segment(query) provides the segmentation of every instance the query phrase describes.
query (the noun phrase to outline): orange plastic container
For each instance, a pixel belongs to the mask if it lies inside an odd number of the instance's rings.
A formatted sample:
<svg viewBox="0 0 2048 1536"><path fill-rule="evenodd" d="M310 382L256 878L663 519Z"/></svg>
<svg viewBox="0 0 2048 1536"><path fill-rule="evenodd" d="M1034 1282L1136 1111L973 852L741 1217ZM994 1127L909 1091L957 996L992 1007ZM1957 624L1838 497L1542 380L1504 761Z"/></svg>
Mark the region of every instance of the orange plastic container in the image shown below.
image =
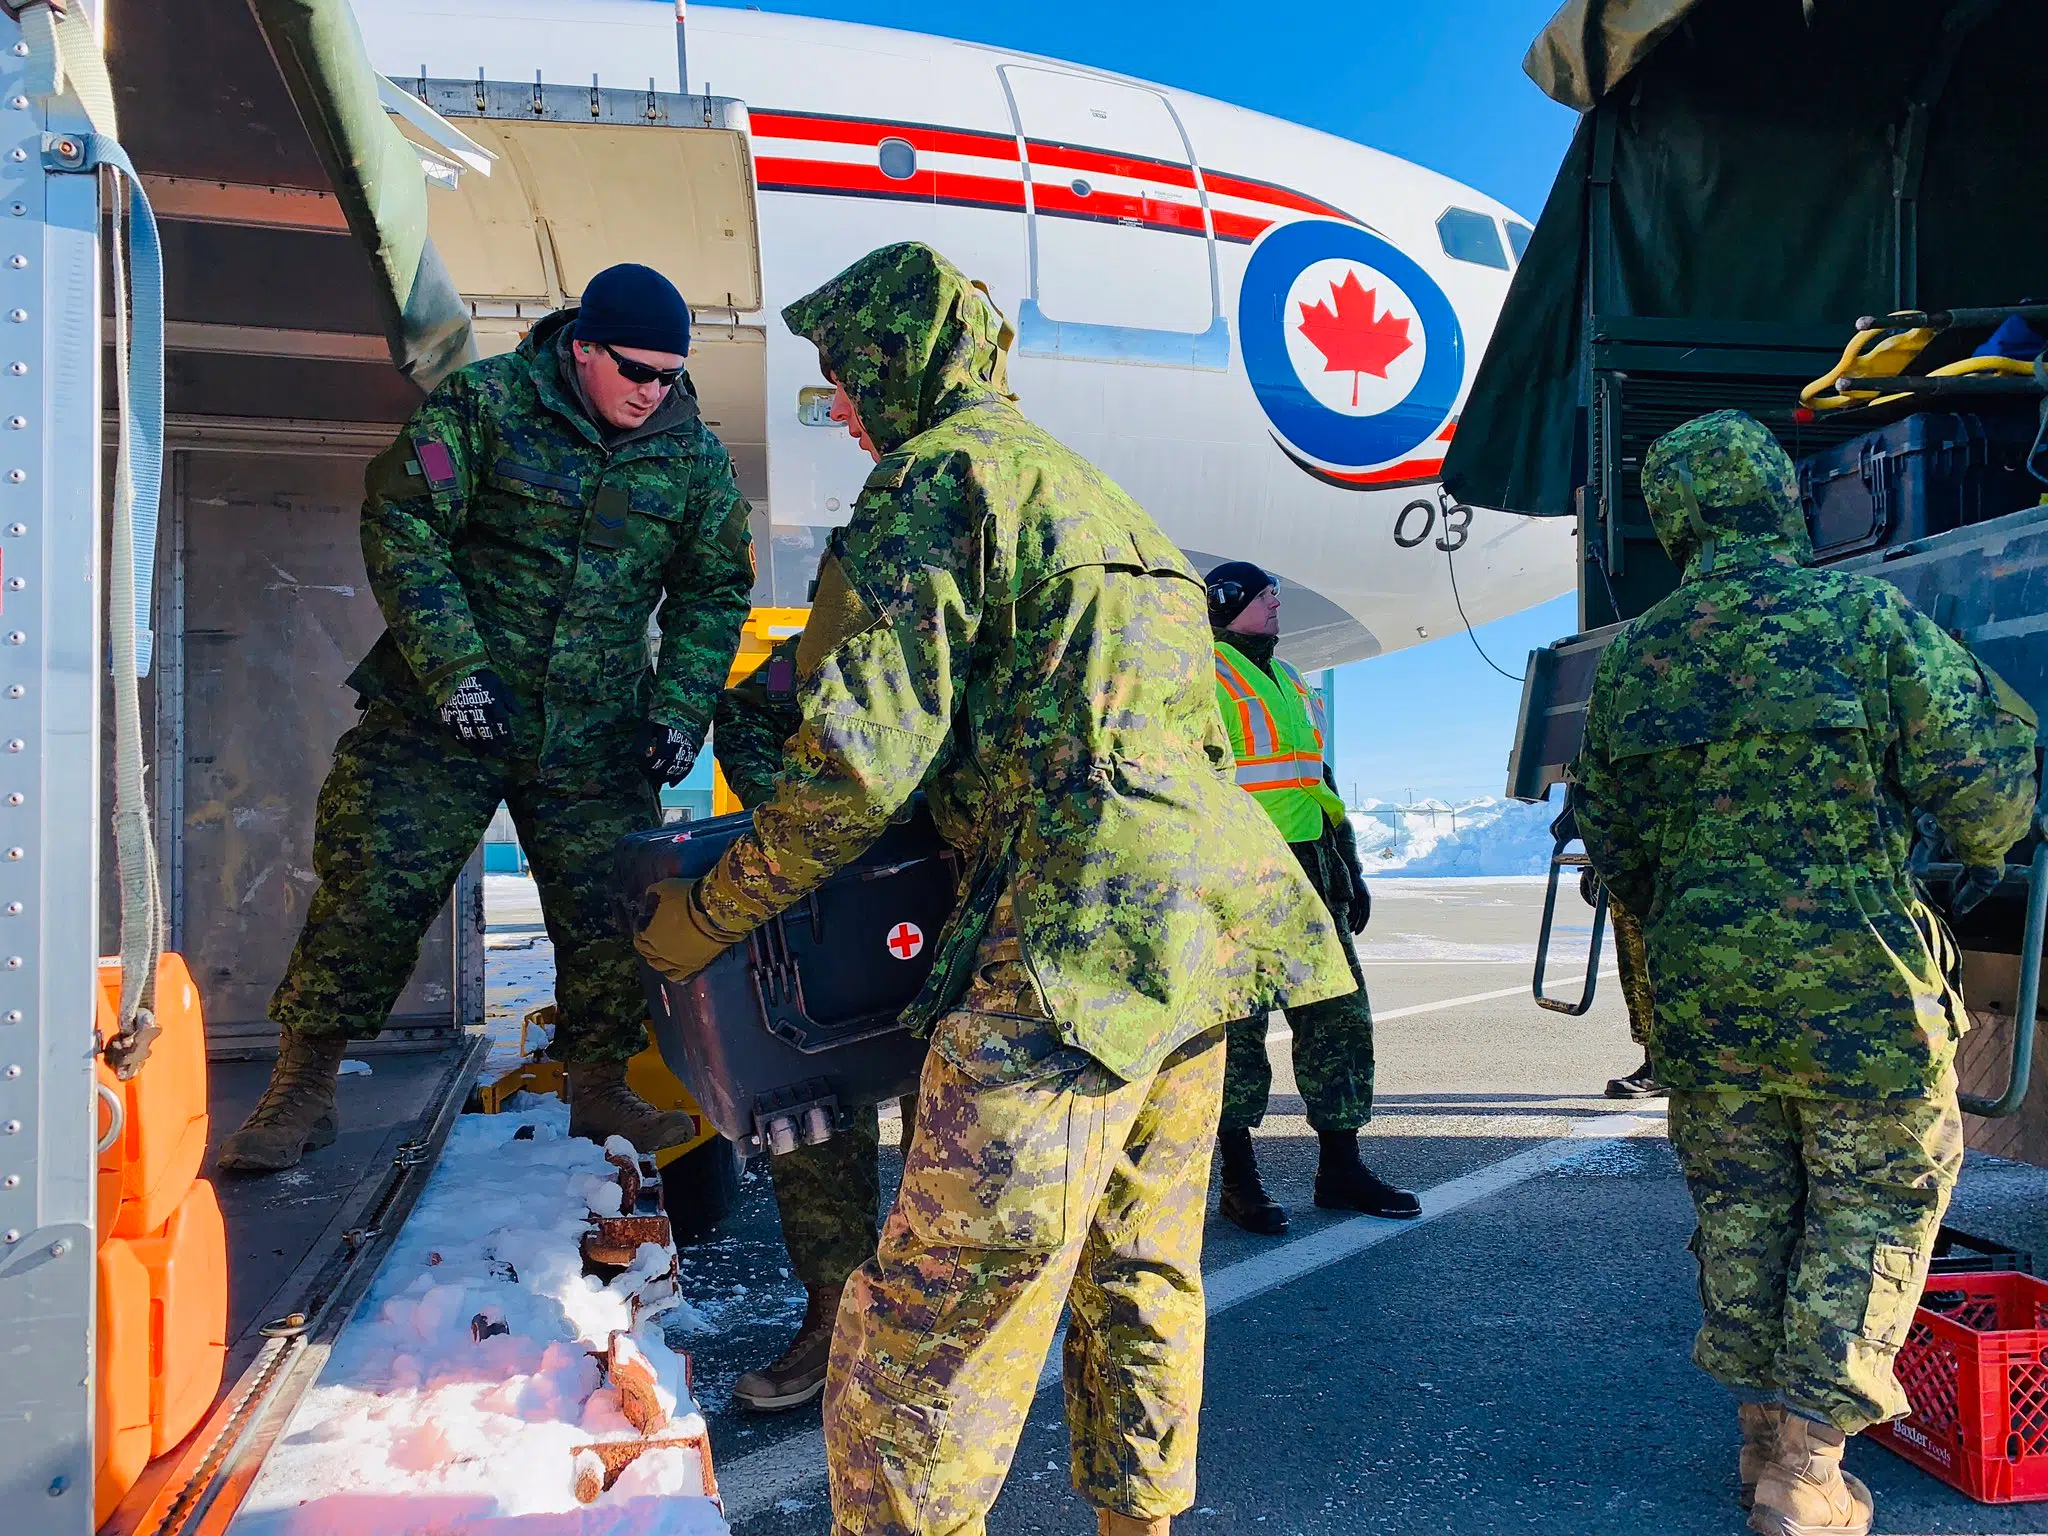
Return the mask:
<svg viewBox="0 0 2048 1536"><path fill-rule="evenodd" d="M152 1455L150 1357L150 1276L131 1244L116 1237L99 1247L95 1362L96 1414L95 1524L103 1524L143 1471Z"/></svg>
<svg viewBox="0 0 2048 1536"><path fill-rule="evenodd" d="M177 1211L201 1168L208 1131L206 1058L203 1017L196 989L182 957L167 952L160 961L156 993L156 1017L160 1032L142 1069L131 1081L115 1084L124 1097L124 1123L120 1139L101 1160L103 1175L111 1158L120 1164L123 1182L112 1232L122 1238L144 1238L161 1231ZM102 959L99 969L100 991L109 1016L118 1010L121 976L118 960Z"/></svg>
<svg viewBox="0 0 2048 1536"><path fill-rule="evenodd" d="M211 1408L224 1374L228 1291L227 1254L222 1214L210 1183L195 1180L173 1217L158 1234L128 1243L147 1272L150 1456L161 1456L184 1439Z"/></svg>

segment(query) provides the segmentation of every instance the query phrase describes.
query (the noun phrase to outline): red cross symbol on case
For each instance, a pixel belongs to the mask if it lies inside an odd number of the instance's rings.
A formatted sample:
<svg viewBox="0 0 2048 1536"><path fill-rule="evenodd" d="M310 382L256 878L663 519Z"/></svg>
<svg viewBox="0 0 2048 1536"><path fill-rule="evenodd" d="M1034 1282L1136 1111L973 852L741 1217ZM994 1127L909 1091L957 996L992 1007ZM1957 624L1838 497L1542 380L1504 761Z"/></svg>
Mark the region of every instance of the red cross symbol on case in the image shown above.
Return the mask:
<svg viewBox="0 0 2048 1536"><path fill-rule="evenodd" d="M899 960L909 960L921 951L924 945L924 934L917 925L907 922L900 922L889 933L885 942L888 949Z"/></svg>

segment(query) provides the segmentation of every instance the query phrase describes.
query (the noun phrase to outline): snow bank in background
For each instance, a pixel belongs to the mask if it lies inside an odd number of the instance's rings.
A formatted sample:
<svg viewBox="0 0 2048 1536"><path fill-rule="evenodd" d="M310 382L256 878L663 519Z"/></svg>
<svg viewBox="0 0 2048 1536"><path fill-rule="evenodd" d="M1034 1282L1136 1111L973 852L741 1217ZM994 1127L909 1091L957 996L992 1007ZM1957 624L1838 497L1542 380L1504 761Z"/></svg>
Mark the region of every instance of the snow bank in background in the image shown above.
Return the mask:
<svg viewBox="0 0 2048 1536"><path fill-rule="evenodd" d="M1453 806L1442 801L1425 801L1411 807L1397 807L1386 801L1368 800L1351 815L1366 873L1432 877L1541 875L1546 873L1552 849L1549 825L1558 812L1554 804L1505 801L1488 797Z"/></svg>
<svg viewBox="0 0 2048 1536"><path fill-rule="evenodd" d="M567 1107L556 1099L523 1097L515 1113L460 1116L438 1166L363 1303L337 1340L332 1357L271 1455L233 1527L238 1536L343 1536L510 1532L530 1536L720 1536L727 1526L709 1498L694 1453L645 1452L594 1505L578 1506L573 1487L576 1451L592 1442L637 1438L592 1357L620 1329L653 1369L659 1397L674 1415L662 1438L701 1433L704 1425L661 1330L704 1327L686 1303L634 1322L629 1297L667 1271L669 1251L646 1244L635 1267L606 1286L583 1274L579 1245L593 1201L619 1197L603 1152L588 1140L566 1137Z"/></svg>

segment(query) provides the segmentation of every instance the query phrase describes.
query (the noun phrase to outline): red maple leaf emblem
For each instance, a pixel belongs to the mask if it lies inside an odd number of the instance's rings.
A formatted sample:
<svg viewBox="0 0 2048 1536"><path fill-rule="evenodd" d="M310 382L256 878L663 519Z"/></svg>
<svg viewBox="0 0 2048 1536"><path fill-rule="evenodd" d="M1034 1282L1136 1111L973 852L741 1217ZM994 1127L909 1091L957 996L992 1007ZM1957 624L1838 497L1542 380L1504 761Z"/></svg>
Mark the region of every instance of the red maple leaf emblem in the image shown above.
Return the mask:
<svg viewBox="0 0 2048 1536"><path fill-rule="evenodd" d="M1409 319L1395 317L1391 312L1377 313L1377 292L1363 287L1355 271L1347 271L1344 281L1332 287L1331 303L1302 304L1299 330L1325 357L1325 372L1353 372L1354 380L1352 405L1357 406L1360 378L1367 373L1384 380L1388 367L1412 347Z"/></svg>

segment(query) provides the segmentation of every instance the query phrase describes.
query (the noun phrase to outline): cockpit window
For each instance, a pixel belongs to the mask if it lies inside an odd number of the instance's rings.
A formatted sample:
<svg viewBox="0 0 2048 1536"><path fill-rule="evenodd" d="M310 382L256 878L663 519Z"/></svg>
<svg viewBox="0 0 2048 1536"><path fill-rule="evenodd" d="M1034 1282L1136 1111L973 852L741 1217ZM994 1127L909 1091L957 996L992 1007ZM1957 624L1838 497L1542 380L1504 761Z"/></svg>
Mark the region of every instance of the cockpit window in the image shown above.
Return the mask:
<svg viewBox="0 0 2048 1536"><path fill-rule="evenodd" d="M1517 267L1524 261L1533 232L1529 226L1518 221L1509 220L1505 222L1507 235Z"/></svg>
<svg viewBox="0 0 2048 1536"><path fill-rule="evenodd" d="M1487 215L1473 210L1453 208L1444 213L1436 223L1444 253L1453 259L1506 271L1510 265L1495 220Z"/></svg>

